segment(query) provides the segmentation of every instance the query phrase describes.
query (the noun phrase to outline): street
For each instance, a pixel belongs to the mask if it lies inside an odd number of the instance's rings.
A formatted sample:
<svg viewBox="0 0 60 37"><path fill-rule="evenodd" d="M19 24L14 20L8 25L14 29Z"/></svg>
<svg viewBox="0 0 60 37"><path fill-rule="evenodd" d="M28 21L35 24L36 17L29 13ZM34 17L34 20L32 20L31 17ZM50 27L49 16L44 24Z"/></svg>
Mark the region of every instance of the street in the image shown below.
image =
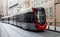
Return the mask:
<svg viewBox="0 0 60 37"><path fill-rule="evenodd" d="M60 37L60 33L50 31L46 30L43 32L36 32L24 30L22 29L9 24L1 23L0 21L0 37Z"/></svg>

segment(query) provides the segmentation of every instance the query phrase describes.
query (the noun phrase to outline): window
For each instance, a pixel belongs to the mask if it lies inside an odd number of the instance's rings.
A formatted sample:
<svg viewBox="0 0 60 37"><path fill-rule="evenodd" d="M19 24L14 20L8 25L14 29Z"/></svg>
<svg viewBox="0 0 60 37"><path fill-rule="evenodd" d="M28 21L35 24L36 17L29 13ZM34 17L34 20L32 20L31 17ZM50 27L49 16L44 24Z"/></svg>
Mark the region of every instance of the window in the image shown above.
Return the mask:
<svg viewBox="0 0 60 37"><path fill-rule="evenodd" d="M39 9L36 9L35 11L37 19L40 24L44 24L46 19L46 17L44 13L45 12L43 8Z"/></svg>
<svg viewBox="0 0 60 37"><path fill-rule="evenodd" d="M60 0L54 0L55 4L57 2L60 2Z"/></svg>
<svg viewBox="0 0 60 37"><path fill-rule="evenodd" d="M50 22L49 25L52 25L52 22Z"/></svg>
<svg viewBox="0 0 60 37"><path fill-rule="evenodd" d="M60 0L56 0L59 2Z"/></svg>
<svg viewBox="0 0 60 37"><path fill-rule="evenodd" d="M47 8L45 9L46 13L46 18L52 19L53 17L53 7L49 7L51 8Z"/></svg>
<svg viewBox="0 0 60 37"><path fill-rule="evenodd" d="M44 11L46 11L46 18L48 18L48 8Z"/></svg>
<svg viewBox="0 0 60 37"><path fill-rule="evenodd" d="M42 0L39 0L39 5L42 4Z"/></svg>
<svg viewBox="0 0 60 37"><path fill-rule="evenodd" d="M51 6L49 9L49 14L48 16L51 20L53 17L53 8Z"/></svg>
<svg viewBox="0 0 60 37"><path fill-rule="evenodd" d="M44 3L44 0L42 0L42 3Z"/></svg>
<svg viewBox="0 0 60 37"><path fill-rule="evenodd" d="M48 0L45 0L46 3Z"/></svg>
<svg viewBox="0 0 60 37"><path fill-rule="evenodd" d="M54 2L57 2L57 0L54 0Z"/></svg>
<svg viewBox="0 0 60 37"><path fill-rule="evenodd" d="M37 0L39 1L36 0L36 2L37 6L40 5L41 1L42 0Z"/></svg>

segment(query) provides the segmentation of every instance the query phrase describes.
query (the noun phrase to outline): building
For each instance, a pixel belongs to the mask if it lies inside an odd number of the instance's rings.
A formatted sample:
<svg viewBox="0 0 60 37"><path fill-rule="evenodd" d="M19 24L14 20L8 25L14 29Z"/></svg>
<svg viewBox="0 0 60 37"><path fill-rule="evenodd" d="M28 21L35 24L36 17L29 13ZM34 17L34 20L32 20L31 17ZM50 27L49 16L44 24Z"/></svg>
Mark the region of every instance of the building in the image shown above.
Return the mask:
<svg viewBox="0 0 60 37"><path fill-rule="evenodd" d="M20 1L22 0L18 0L18 12L25 9L25 0Z"/></svg>
<svg viewBox="0 0 60 37"><path fill-rule="evenodd" d="M60 13L60 0L21 0L23 1L19 0L18 1L16 0L12 0L8 1L8 5L7 3L8 6L7 7L3 7L4 16L5 14L10 16L11 15L15 15L15 14L20 12L18 11L24 10L28 8L36 6L40 6L45 8L46 14L47 24L53 26L60 26L60 20L59 15L60 17L59 13L60 15L59 11ZM13 1L14 1L14 2L13 3ZM5 10L7 11L4 11Z"/></svg>
<svg viewBox="0 0 60 37"><path fill-rule="evenodd" d="M44 7L46 12L47 23L50 27L50 25L53 26L60 27L60 16L59 18L60 14L60 0L44 0L40 1L40 6Z"/></svg>
<svg viewBox="0 0 60 37"><path fill-rule="evenodd" d="M2 8L1 6L2 10L2 16L8 16L15 15L17 13L17 9L18 3L17 2L19 1L15 0L2 0ZM14 2L13 3L13 1L14 1Z"/></svg>
<svg viewBox="0 0 60 37"><path fill-rule="evenodd" d="M8 16L8 0L2 0L2 16Z"/></svg>
<svg viewBox="0 0 60 37"><path fill-rule="evenodd" d="M16 15L17 11L18 3L17 2L19 1L15 0L9 0L8 3L8 16L11 16ZM14 1L14 2L13 3L13 1Z"/></svg>
<svg viewBox="0 0 60 37"><path fill-rule="evenodd" d="M54 1L55 13L55 19L56 25L60 27L60 0L56 0Z"/></svg>
<svg viewBox="0 0 60 37"><path fill-rule="evenodd" d="M2 0L0 0L0 17L2 17L2 11L3 7L2 4Z"/></svg>

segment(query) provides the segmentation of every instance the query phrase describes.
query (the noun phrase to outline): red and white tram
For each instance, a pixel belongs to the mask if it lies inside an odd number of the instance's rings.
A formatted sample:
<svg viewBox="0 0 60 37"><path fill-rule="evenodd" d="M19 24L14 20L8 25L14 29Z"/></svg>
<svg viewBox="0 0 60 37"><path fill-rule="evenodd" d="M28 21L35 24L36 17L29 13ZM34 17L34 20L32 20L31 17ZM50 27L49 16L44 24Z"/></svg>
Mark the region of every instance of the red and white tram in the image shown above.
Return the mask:
<svg viewBox="0 0 60 37"><path fill-rule="evenodd" d="M7 21L3 19L5 19L7 19L8 23L12 24L16 26L20 27L24 29L31 30L35 30L44 31L46 28L46 18L45 9L42 7L33 7L25 11L21 11L21 14L15 15L11 17L8 17L8 19L6 18L2 18L1 17L2 21L4 20L4 22Z"/></svg>

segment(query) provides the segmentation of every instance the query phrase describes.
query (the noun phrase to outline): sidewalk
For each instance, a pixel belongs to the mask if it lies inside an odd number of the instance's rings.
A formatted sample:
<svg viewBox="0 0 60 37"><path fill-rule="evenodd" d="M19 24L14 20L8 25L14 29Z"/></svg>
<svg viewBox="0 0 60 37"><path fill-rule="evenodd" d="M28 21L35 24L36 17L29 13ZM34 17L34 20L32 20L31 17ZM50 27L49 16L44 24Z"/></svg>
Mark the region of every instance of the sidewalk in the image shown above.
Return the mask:
<svg viewBox="0 0 60 37"><path fill-rule="evenodd" d="M50 26L52 25L47 25L46 29L48 29L48 26L49 26L49 30L55 30L55 26ZM60 33L60 27L57 27L56 25L56 31L59 31Z"/></svg>

